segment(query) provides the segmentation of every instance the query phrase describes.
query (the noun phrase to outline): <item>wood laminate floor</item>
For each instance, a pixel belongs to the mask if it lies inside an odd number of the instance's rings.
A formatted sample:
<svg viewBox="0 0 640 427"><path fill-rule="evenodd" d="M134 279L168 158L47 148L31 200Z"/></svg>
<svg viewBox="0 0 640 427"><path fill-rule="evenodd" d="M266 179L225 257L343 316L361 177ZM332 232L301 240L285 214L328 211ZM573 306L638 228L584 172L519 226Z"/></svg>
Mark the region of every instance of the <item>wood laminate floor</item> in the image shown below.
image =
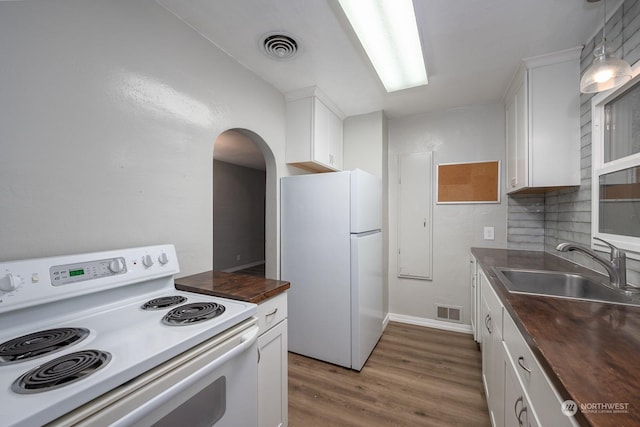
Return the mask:
<svg viewBox="0 0 640 427"><path fill-rule="evenodd" d="M491 426L481 379L481 356L471 335L390 322L369 359L360 373L289 352L289 427L360 426L372 427L380 426Z"/></svg>

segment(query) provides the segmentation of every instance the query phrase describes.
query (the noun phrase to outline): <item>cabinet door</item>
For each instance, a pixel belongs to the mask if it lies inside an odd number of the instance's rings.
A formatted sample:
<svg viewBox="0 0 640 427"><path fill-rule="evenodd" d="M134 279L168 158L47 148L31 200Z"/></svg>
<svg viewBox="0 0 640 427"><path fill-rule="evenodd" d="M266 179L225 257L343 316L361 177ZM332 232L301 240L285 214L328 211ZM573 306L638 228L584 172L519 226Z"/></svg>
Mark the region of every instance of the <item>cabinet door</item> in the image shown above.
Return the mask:
<svg viewBox="0 0 640 427"><path fill-rule="evenodd" d="M516 108L516 141L515 145L516 151L516 188L521 188L529 186L529 163L530 155L529 148L528 113L528 73L525 72L522 78L522 81L516 94L515 104Z"/></svg>
<svg viewBox="0 0 640 427"><path fill-rule="evenodd" d="M295 164L310 161L313 155L312 148L313 150L313 104L311 98L306 98L293 101L287 102L286 119L286 162Z"/></svg>
<svg viewBox="0 0 640 427"><path fill-rule="evenodd" d="M504 427L538 427L537 419L519 382L516 374L508 356L503 354L504 377L505 379L504 388Z"/></svg>
<svg viewBox="0 0 640 427"><path fill-rule="evenodd" d="M492 357L491 352L492 348L491 341L491 335L490 314L488 305L485 298L481 298L481 305L480 303L482 323L479 326L481 334L482 368L482 374L483 382L488 405L491 401L491 392L492 390L489 385L489 379L491 375L491 361Z"/></svg>
<svg viewBox="0 0 640 427"><path fill-rule="evenodd" d="M470 308L470 321L475 342L480 342L480 329L478 324L479 310L478 298L478 294L477 290L479 285L477 283L477 265L475 257L471 254L470 261L470 295L471 299Z"/></svg>
<svg viewBox="0 0 640 427"><path fill-rule="evenodd" d="M482 373L490 415L494 426L502 426L504 414L504 376L503 369L504 359L502 347L502 307L483 273L478 273L481 289L482 323Z"/></svg>
<svg viewBox="0 0 640 427"><path fill-rule="evenodd" d="M517 160L516 137L516 104L515 106L516 96L510 98L505 106L505 117L506 139L506 156L507 160L506 167L506 188L507 192L513 191L517 185Z"/></svg>
<svg viewBox="0 0 640 427"><path fill-rule="evenodd" d="M342 170L343 162L343 124L341 119L330 111L328 123L329 127L329 160L330 166L338 170Z"/></svg>
<svg viewBox="0 0 640 427"><path fill-rule="evenodd" d="M529 187L543 187L563 185L580 185L580 93L576 90L580 75L579 60L574 60L532 67L528 72L528 105L530 109L528 117L529 123Z"/></svg>
<svg viewBox="0 0 640 427"><path fill-rule="evenodd" d="M283 427L288 425L288 378L287 371L288 367L287 354L287 320L285 319L258 338L259 359L258 364L258 399L259 427Z"/></svg>
<svg viewBox="0 0 640 427"><path fill-rule="evenodd" d="M506 187L508 192L516 191L528 186L528 134L527 125L528 121L527 114L527 74L525 72L520 74L518 84L512 96L508 101L505 107L506 115L507 166L507 178Z"/></svg>
<svg viewBox="0 0 640 427"><path fill-rule="evenodd" d="M504 400L507 395L504 388L504 355L502 341L494 329L491 338L491 367L490 369L491 375L489 379L489 385L491 389L491 400L489 404L492 417L496 426L504 425L504 412L505 404ZM495 330L497 328L494 323Z"/></svg>
<svg viewBox="0 0 640 427"><path fill-rule="evenodd" d="M313 126L313 160L328 166L331 165L329 153L330 136L329 129L329 124L331 112L320 100L314 97L313 101L314 105Z"/></svg>

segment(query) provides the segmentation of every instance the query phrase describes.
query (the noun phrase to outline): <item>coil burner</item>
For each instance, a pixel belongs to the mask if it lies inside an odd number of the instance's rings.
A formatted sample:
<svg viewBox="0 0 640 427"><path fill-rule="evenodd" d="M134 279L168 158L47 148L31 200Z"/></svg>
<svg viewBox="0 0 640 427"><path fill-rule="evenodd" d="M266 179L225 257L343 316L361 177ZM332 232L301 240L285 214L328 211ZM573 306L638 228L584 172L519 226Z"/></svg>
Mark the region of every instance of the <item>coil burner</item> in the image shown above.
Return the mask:
<svg viewBox="0 0 640 427"><path fill-rule="evenodd" d="M187 304L174 308L165 315L162 320L166 325L187 325L202 322L216 317L224 313L225 309L223 305L212 302L199 302L195 303Z"/></svg>
<svg viewBox="0 0 640 427"><path fill-rule="evenodd" d="M85 350L61 356L46 363L24 374L13 383L11 387L14 392L22 394L32 394L59 388L73 383L82 379L104 367L111 360L111 354L107 352L96 350Z"/></svg>
<svg viewBox="0 0 640 427"><path fill-rule="evenodd" d="M89 335L89 330L84 328L57 328L37 332L15 338L0 344L0 365L15 363L29 360L56 352L81 341Z"/></svg>
<svg viewBox="0 0 640 427"><path fill-rule="evenodd" d="M187 298L176 295L168 296L156 298L146 302L146 303L141 306L141 309L146 310L159 310L183 303L187 301Z"/></svg>

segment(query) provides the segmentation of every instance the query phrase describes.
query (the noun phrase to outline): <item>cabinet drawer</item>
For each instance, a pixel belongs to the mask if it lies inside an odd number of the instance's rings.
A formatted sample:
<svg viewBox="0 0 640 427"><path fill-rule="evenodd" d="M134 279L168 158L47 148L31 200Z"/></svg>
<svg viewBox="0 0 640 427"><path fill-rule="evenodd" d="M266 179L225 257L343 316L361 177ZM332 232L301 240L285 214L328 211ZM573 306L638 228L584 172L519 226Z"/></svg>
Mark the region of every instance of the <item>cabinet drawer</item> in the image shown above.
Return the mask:
<svg viewBox="0 0 640 427"><path fill-rule="evenodd" d="M529 401L535 414L543 426L570 426L577 425L574 418L565 416L561 410L561 399L546 375L510 316L505 313L503 324L503 338L507 356L515 370L520 383L528 396Z"/></svg>
<svg viewBox="0 0 640 427"><path fill-rule="evenodd" d="M258 305L257 313L259 330L259 334L262 334L286 318L287 318L287 292L284 292L263 302Z"/></svg>

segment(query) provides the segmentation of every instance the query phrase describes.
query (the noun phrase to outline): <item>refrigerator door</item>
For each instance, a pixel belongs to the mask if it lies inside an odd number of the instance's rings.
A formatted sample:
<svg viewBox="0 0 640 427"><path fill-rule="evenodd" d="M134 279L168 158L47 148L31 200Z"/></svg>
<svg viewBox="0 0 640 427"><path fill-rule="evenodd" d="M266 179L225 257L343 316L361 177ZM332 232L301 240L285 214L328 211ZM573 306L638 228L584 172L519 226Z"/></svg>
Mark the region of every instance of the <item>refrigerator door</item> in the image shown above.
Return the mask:
<svg viewBox="0 0 640 427"><path fill-rule="evenodd" d="M382 193L381 180L377 177L363 170L355 169L351 174L351 191L352 195L351 208L351 233L359 233L381 229L382 221Z"/></svg>
<svg viewBox="0 0 640 427"><path fill-rule="evenodd" d="M380 338L383 330L383 290L382 267L382 234L378 232L356 235L351 235L351 294L352 352L351 368L360 371Z"/></svg>
<svg viewBox="0 0 640 427"><path fill-rule="evenodd" d="M289 346L290 351L346 367L351 367L351 301L350 278L350 172L331 173L287 177L281 178L281 278L290 282L291 286L288 294Z"/></svg>

